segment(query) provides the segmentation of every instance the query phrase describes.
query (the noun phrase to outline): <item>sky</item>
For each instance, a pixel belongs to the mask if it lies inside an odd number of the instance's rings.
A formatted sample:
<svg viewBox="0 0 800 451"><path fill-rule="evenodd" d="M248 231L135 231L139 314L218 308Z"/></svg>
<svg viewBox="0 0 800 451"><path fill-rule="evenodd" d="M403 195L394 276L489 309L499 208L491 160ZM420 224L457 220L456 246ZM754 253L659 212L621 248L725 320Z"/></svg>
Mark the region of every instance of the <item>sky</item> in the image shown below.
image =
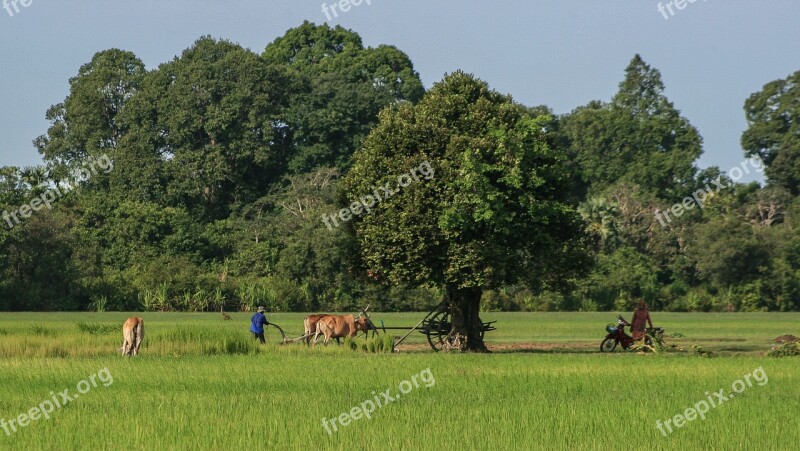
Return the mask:
<svg viewBox="0 0 800 451"><path fill-rule="evenodd" d="M631 58L637 53L662 74L667 96L704 137L704 154L697 163L700 168L715 165L725 171L745 161L739 138L747 126L742 109L745 99L768 83L800 70L800 2L796 0L534 0L364 0L344 11L339 7L332 13L333 0L128 0L27 0L16 9L10 0L9 11L0 8L0 166L22 166L42 163L31 141L48 130L45 112L68 95L69 80L96 52L113 47L132 51L151 69L174 58L204 34L233 41L260 54L268 43L306 21L342 26L360 33L366 46L394 45L409 55L427 88L450 72L461 69L487 81L491 87L526 105L547 105L560 115L593 100L608 101L614 95ZM763 180L757 173L741 181Z"/></svg>

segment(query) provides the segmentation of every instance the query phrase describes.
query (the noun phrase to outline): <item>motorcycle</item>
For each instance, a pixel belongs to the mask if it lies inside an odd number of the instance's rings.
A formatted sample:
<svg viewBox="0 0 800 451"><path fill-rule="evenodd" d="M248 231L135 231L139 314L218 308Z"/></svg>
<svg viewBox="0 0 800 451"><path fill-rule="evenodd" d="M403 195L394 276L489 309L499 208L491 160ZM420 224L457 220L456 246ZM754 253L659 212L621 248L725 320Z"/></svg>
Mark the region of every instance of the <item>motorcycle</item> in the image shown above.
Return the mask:
<svg viewBox="0 0 800 451"><path fill-rule="evenodd" d="M607 335L601 343L600 348L601 352L612 352L616 349L617 345L621 345L624 350L630 349L636 342L633 338L625 332L624 328L631 325L619 314L616 327L613 323L607 324L606 329ZM660 341L664 332L664 328L647 328L644 340L644 344L652 348L653 344L652 339L654 337Z"/></svg>

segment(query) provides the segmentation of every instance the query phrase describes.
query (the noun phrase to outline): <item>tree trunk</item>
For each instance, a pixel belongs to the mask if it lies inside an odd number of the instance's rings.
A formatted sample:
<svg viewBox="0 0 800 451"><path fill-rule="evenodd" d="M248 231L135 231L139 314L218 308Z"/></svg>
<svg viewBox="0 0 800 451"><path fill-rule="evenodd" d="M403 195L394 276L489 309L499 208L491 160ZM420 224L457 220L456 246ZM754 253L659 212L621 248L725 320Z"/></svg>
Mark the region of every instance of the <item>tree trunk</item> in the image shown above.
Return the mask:
<svg viewBox="0 0 800 451"><path fill-rule="evenodd" d="M457 288L453 286L447 286L445 290L446 302L450 306L451 316L451 329L445 340L443 347L443 351L456 351L489 352L481 337L482 322L479 316L479 310L482 291L480 288Z"/></svg>

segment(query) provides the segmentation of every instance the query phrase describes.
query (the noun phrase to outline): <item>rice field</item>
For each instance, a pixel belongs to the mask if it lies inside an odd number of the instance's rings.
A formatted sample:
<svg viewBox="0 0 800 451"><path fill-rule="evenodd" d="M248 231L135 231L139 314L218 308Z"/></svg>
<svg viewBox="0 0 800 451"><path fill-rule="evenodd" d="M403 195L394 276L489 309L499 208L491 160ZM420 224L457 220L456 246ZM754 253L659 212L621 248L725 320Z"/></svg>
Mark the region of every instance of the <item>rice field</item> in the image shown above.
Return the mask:
<svg viewBox="0 0 800 451"><path fill-rule="evenodd" d="M499 329L486 337L496 351L489 355L446 355L426 351L421 334L412 334L411 343L400 353L363 353L344 346L308 348L303 345L278 346L280 334L270 329L266 347L255 344L247 334L249 314L232 314L233 321L223 321L218 314L145 313L146 335L139 358L123 358L113 352L121 345L120 326L128 314L119 313L0 314L0 421L14 419L68 389L71 396L84 389L78 398L8 435L0 426L0 449L280 449L375 449L380 450L437 449L607 449L613 447L660 449L799 449L800 435L796 426L800 403L800 358L768 358L764 355L779 334L800 335L800 314L653 314L657 326L666 327L667 342L685 350L664 354L598 353L604 325L615 320L614 313L487 313L483 320L498 320ZM664 433L657 427L721 389L730 394L733 384L761 368L764 377L698 418ZM412 326L423 314L372 314L379 326ZM303 314L276 314L269 317L291 334L301 335ZM341 416L370 401L377 406L369 415L342 425ZM713 358L700 357L690 349L695 344L713 352ZM106 376L93 385L88 383L90 376ZM387 391L396 400L388 401L379 394Z"/></svg>

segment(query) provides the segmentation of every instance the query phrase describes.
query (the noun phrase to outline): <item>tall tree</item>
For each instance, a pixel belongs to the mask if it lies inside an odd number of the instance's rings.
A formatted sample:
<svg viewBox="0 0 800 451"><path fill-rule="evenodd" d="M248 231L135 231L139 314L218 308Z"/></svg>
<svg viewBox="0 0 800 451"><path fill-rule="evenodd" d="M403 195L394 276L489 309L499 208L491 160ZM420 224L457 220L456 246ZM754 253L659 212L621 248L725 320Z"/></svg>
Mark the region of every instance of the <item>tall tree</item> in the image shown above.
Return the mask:
<svg viewBox="0 0 800 451"><path fill-rule="evenodd" d="M589 186L592 193L599 194L618 181L623 181L636 184L661 198L669 200L681 199L690 192L696 170L693 162L702 154L702 139L696 129L680 113L664 95L664 85L659 71L651 67L637 54L625 70L625 77L611 103L592 102L576 110L564 119L562 129L570 144L571 158L577 162L583 183Z"/></svg>
<svg viewBox="0 0 800 451"><path fill-rule="evenodd" d="M800 193L800 70L785 79L776 80L765 85L762 90L751 95L746 101L744 106L748 129L743 133L741 141L748 157L759 156L767 166L766 173L770 183L784 188L796 196Z"/></svg>
<svg viewBox="0 0 800 451"><path fill-rule="evenodd" d="M294 82L281 68L269 65L256 54L232 42L203 37L178 57L149 74L141 92L131 102L124 114L132 132L125 139L125 155L120 156L120 163L126 167L116 176L125 178L124 184L135 184L137 179L130 176L146 170L142 178L159 180L165 187L166 203L186 207L196 215L208 219L225 218L233 207L250 202L264 195L284 173L287 148L286 126L282 114ZM140 162L146 163L143 167L135 167ZM149 163L155 161L155 169Z"/></svg>
<svg viewBox="0 0 800 451"><path fill-rule="evenodd" d="M69 169L82 163L89 157L99 157L104 154L113 154L126 130L118 117L126 104L139 90L146 71L144 65L133 53L117 49L110 49L96 53L90 62L82 66L76 76L70 79L70 93L63 102L52 106L47 112L46 117L52 123L46 134L37 138L34 143L46 161L54 170L52 176L57 179L65 178Z"/></svg>
<svg viewBox="0 0 800 451"><path fill-rule="evenodd" d="M319 26L306 22L299 27L290 30L282 37L267 46L262 56L269 63L289 66L305 77L306 88L293 97L287 119L293 139L293 154L289 162L289 169L294 173L308 172L317 167L336 167L343 170L349 167L352 155L378 120L378 112L385 107L401 101L418 101L424 92L422 83L408 56L395 47L383 45L376 48L365 48L358 33L339 27L331 28L327 25Z"/></svg>
<svg viewBox="0 0 800 451"><path fill-rule="evenodd" d="M437 84L416 106L406 103L381 113L380 121L356 156L353 168L343 182L348 200L365 199L367 195L384 197L368 211L351 219L366 273L379 280L399 284L406 282L442 286L453 316L445 349L486 350L480 331L479 307L482 289L525 279L547 284L583 268L586 244L582 233L584 225L574 208L562 200L569 195L564 153L551 147L543 129L549 118L532 118L524 107L490 89L486 83L458 71Z"/></svg>

